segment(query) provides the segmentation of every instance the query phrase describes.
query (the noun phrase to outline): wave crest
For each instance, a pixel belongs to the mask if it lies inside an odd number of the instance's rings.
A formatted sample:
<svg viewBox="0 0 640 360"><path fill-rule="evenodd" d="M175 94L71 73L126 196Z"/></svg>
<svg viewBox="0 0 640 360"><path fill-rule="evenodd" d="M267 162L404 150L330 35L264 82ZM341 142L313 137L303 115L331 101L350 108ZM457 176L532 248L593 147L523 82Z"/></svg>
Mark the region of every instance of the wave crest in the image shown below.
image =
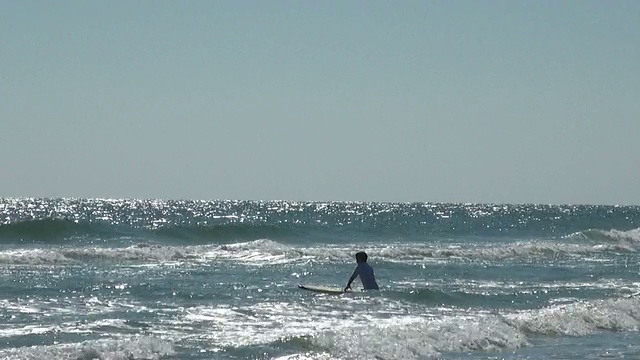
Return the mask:
<svg viewBox="0 0 640 360"><path fill-rule="evenodd" d="M60 265L76 263L97 262L154 262L173 261L185 259L187 256L177 248L166 246L141 244L124 248L107 248L95 247L48 249L31 249L27 250L23 249L0 252L0 264L25 265Z"/></svg>
<svg viewBox="0 0 640 360"><path fill-rule="evenodd" d="M166 225L154 228L137 227L96 222L90 222L57 218L44 218L10 223L0 224L0 244L45 243L56 243L62 240L77 239L90 243L97 239L110 239L128 236L141 239L156 239L162 242L193 245L200 244L216 244L265 238L282 239L293 239L300 240L305 238L305 232L294 226L287 226L233 223L210 225Z"/></svg>
<svg viewBox="0 0 640 360"><path fill-rule="evenodd" d="M600 243L602 242L607 243L614 243L630 245L636 245L640 244L640 228L632 229L633 230L624 231L612 229L613 230L605 230L591 229L575 233L568 236L570 238L578 238Z"/></svg>
<svg viewBox="0 0 640 360"><path fill-rule="evenodd" d="M293 237L303 237L303 233L291 227L285 227L273 225L250 224L236 223L226 223L228 224L185 226L171 226L155 229L152 231L155 235L172 240L187 240L193 243L216 243L252 239L271 238L275 238L279 239Z"/></svg>

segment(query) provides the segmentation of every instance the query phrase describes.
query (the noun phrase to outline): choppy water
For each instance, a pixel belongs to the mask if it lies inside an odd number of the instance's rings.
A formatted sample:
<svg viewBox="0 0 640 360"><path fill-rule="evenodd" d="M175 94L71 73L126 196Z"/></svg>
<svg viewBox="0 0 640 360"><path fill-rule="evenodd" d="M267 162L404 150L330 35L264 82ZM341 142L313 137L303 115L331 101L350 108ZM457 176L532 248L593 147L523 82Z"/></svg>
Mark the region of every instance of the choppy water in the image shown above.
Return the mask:
<svg viewBox="0 0 640 360"><path fill-rule="evenodd" d="M316 359L555 359L640 358L640 296L629 296L640 291L640 207L441 204L323 203L215 201L30 199L0 199L0 359L241 359L245 358ZM353 254L361 249L367 251L382 291L329 296L298 290L298 283L343 286L355 265Z"/></svg>

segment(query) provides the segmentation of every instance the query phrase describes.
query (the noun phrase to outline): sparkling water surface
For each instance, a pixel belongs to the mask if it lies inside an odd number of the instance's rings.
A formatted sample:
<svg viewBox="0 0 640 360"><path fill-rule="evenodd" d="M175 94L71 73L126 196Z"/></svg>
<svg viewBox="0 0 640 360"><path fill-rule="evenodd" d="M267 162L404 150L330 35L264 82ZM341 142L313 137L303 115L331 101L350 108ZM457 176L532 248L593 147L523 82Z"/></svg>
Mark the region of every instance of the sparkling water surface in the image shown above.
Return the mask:
<svg viewBox="0 0 640 360"><path fill-rule="evenodd" d="M640 296L632 296L640 290L640 207L615 206L343 203L75 199L0 199L0 359L433 359L571 359L640 358ZM355 292L338 296L318 294L297 289L299 283L343 287L355 265L353 255L362 249L368 253L382 291Z"/></svg>

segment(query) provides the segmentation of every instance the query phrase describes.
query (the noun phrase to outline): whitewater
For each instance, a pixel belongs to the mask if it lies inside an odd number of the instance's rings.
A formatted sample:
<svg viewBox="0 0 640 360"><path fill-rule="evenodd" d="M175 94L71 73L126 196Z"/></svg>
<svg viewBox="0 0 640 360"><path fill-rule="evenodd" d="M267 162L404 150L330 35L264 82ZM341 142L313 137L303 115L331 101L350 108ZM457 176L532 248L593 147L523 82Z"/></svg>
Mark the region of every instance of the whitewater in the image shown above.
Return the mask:
<svg viewBox="0 0 640 360"><path fill-rule="evenodd" d="M494 359L585 359L640 358L640 206L545 205L255 201L190 201L114 199L62 199L24 198L0 200L0 359ZM307 292L297 288L298 283L343 287L354 269L356 251L366 251L382 290L375 292L356 291L338 296Z"/></svg>

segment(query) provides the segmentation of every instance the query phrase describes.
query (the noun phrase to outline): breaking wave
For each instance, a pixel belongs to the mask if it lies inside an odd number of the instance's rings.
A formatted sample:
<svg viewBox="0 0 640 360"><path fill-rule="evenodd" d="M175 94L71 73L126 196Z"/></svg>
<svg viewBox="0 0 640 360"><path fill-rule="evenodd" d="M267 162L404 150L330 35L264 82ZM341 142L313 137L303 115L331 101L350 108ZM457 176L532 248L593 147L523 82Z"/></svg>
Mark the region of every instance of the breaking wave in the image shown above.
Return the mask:
<svg viewBox="0 0 640 360"><path fill-rule="evenodd" d="M603 230L591 229L571 234L566 238L573 239L582 239L598 243L614 243L634 246L640 245L640 228L639 228L627 231L622 231L613 229L611 230Z"/></svg>
<svg viewBox="0 0 640 360"><path fill-rule="evenodd" d="M570 336L585 336L601 330L614 331L638 331L640 327L640 298L634 297L577 302L538 310L527 310L505 317L505 321L515 327L520 331L527 334L535 334L553 336L559 335Z"/></svg>
<svg viewBox="0 0 640 360"><path fill-rule="evenodd" d="M334 355L344 359L363 359L396 358L401 359L436 358L446 352L495 351L520 348L531 344L530 338L537 336L585 336L602 331L640 331L640 298L627 298L581 302L535 310L527 310L509 314L462 314L428 318L411 317L398 319L382 325L361 326L340 331L328 332L314 338L314 343Z"/></svg>
<svg viewBox="0 0 640 360"><path fill-rule="evenodd" d="M156 262L177 261L185 258L185 254L177 248L168 246L139 244L139 245L122 248L109 248L95 247L40 249L25 249L11 250L0 252L0 264L27 265L51 265L81 263L96 262Z"/></svg>
<svg viewBox="0 0 640 360"><path fill-rule="evenodd" d="M287 244L269 239L261 239L244 242L202 245L177 245L141 243L125 247L52 247L33 249L16 249L0 251L0 264L21 264L26 265L59 264L96 261L109 262L217 261L232 260L236 261L277 264L286 262L307 261L343 262L352 260L353 254L359 250L365 250L374 261L391 262L417 262L444 259L460 259L472 261L494 261L510 259L552 259L560 257L582 257L611 252L622 253L637 252L640 246L640 242L636 240L636 232L612 232L606 234L608 240L604 242L564 242L535 240L506 243L452 245L443 244L433 245L421 243L403 243L387 245L376 244L365 247L352 244L343 246L333 244L309 246Z"/></svg>
<svg viewBox="0 0 640 360"><path fill-rule="evenodd" d="M155 360L163 358L170 355L175 354L172 344L166 341L154 338L146 337L136 337L128 339L87 341L80 343L72 343L13 348L11 349L0 350L0 358L8 360L47 359L72 360L86 360L99 359L122 360L136 360L140 359L151 360Z"/></svg>
<svg viewBox="0 0 640 360"><path fill-rule="evenodd" d="M473 260L484 260L488 261L510 259L535 258L551 258L563 256L579 256L597 254L610 251L619 252L635 252L636 248L621 244L576 244L547 241L532 241L501 244L456 246L446 245L405 244L383 245L375 245L367 247L325 245L321 247L313 247L291 246L265 239L255 241L224 245L213 249L207 254L213 258L239 258L251 254L255 255L259 254L274 256L284 256L293 259L311 259L331 261L351 261L355 252L362 249L367 251L371 258L380 261L402 262L435 259L459 258Z"/></svg>

